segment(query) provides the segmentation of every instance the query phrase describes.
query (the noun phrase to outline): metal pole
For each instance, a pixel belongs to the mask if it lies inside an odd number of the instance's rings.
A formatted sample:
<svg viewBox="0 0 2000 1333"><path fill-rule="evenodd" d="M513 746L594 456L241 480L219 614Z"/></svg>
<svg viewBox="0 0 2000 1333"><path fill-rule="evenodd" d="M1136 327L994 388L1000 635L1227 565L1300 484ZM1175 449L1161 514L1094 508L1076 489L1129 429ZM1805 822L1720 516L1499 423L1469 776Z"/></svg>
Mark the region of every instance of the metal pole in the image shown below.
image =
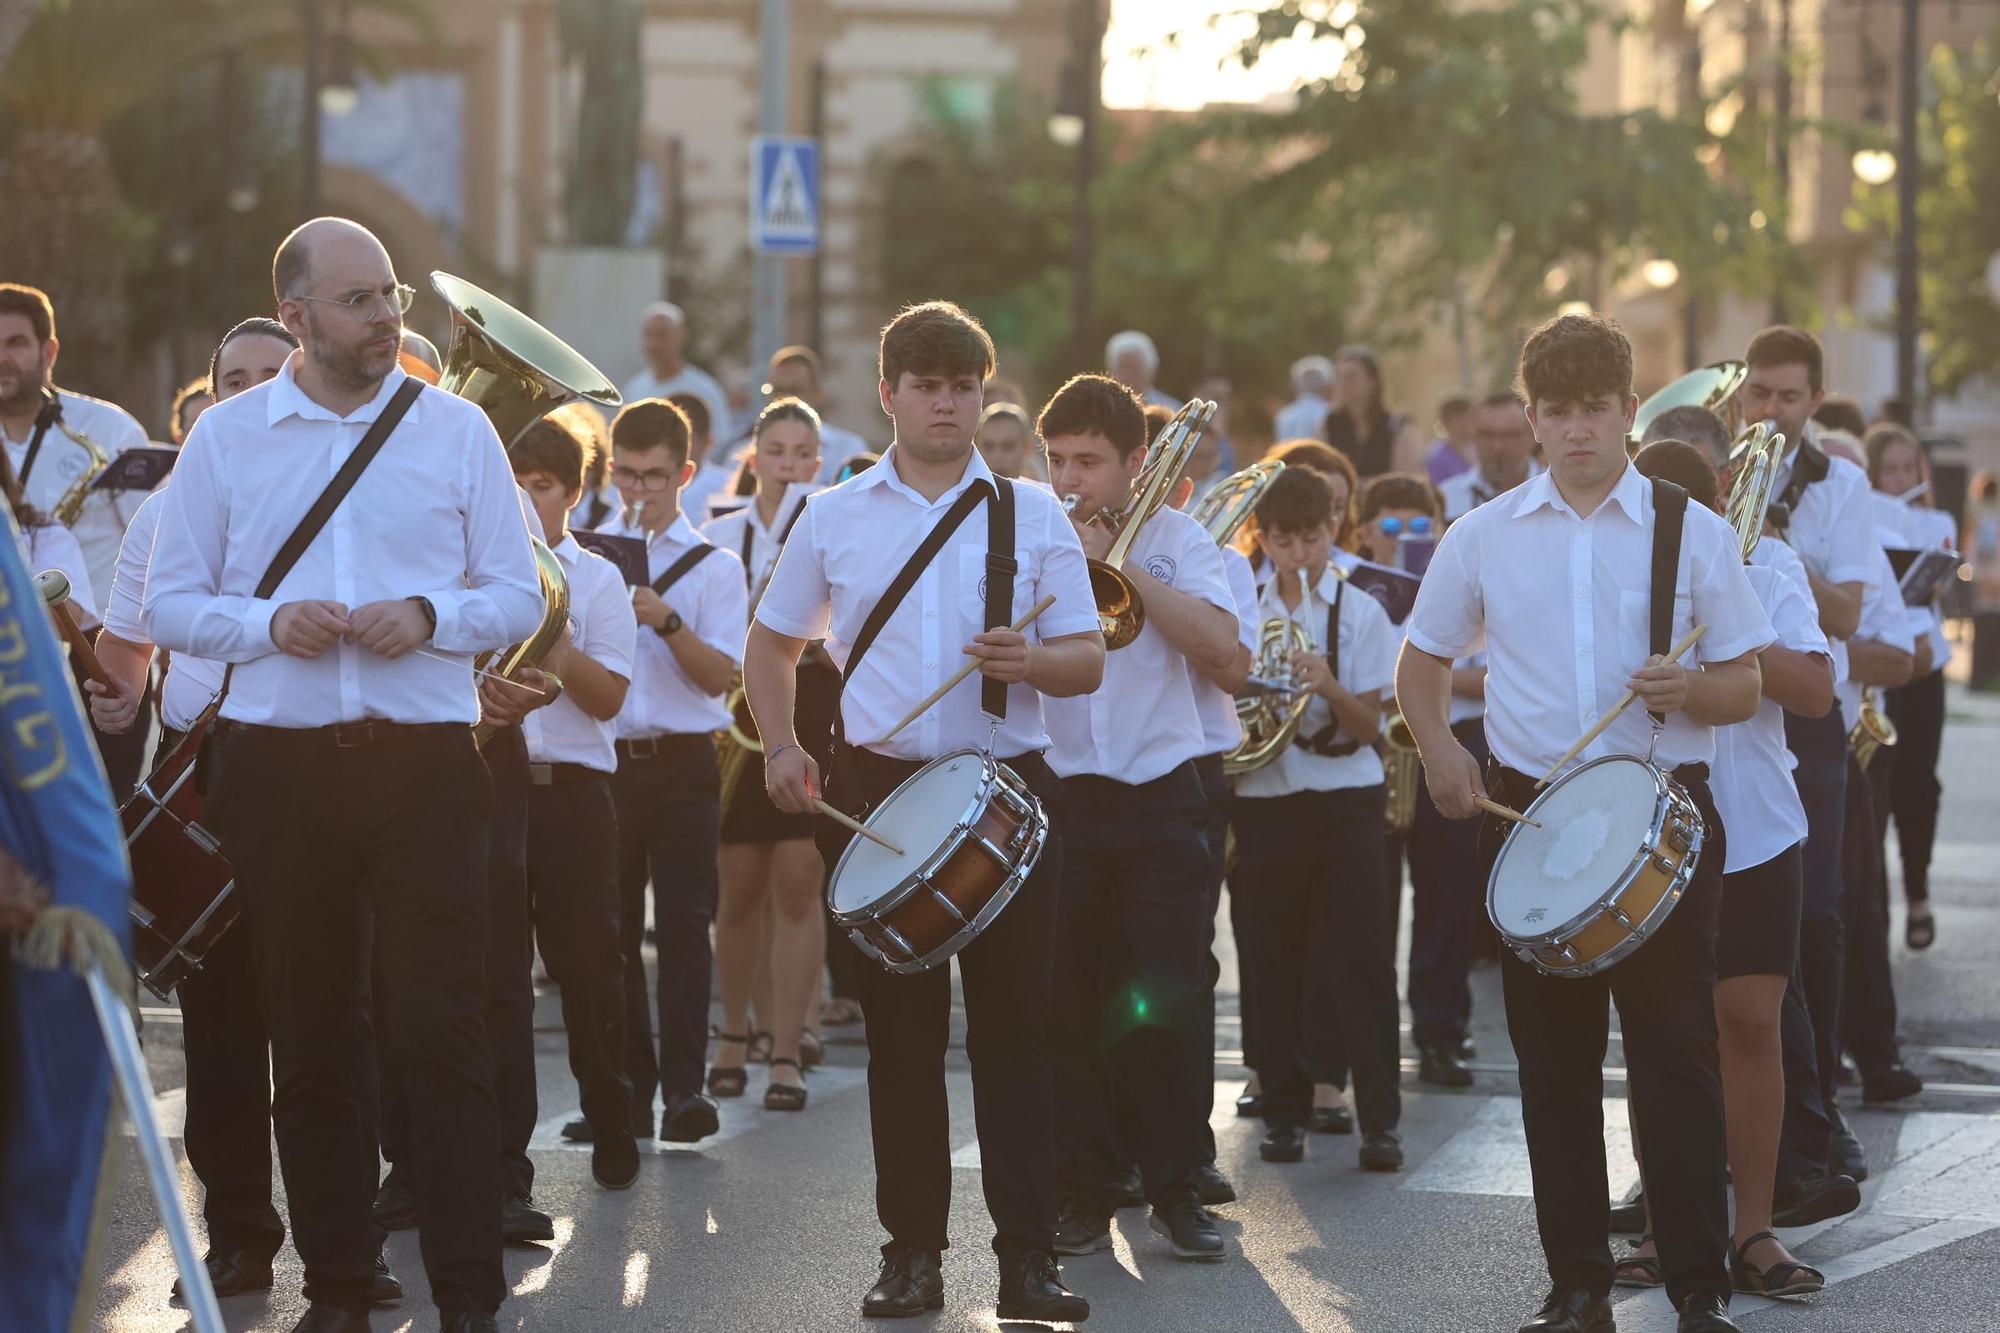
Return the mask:
<svg viewBox="0 0 2000 1333"><path fill-rule="evenodd" d="M1918 139L1918 120L1921 65L1919 0L1901 0L1902 44L1899 86L1898 219L1896 252L1897 358L1897 391L1911 424L1919 420L1918 347L1919 290L1917 205L1922 169Z"/></svg>
<svg viewBox="0 0 2000 1333"><path fill-rule="evenodd" d="M224 48L221 54L217 80L216 137L224 167L224 203L219 215L215 270L212 283L208 284L211 322L215 329L226 329L232 322L229 317L233 297L232 280L235 269L235 205L232 196L239 177L236 105L241 56L240 49L232 45Z"/></svg>
<svg viewBox="0 0 2000 1333"><path fill-rule="evenodd" d="M1685 50L1682 71L1683 80L1682 101L1685 115L1692 116L1701 105L1702 59L1700 17L1691 5L1684 5L1683 12ZM1683 273L1682 331L1684 355L1684 369L1691 370L1702 364L1700 353L1701 312L1698 297L1694 294L1692 274Z"/></svg>
<svg viewBox="0 0 2000 1333"><path fill-rule="evenodd" d="M807 342L824 356L824 265L825 247L823 243L809 259L809 276ZM810 68L809 119L808 133L821 145L821 154L825 152L826 128L827 68L825 59L814 60Z"/></svg>
<svg viewBox="0 0 2000 1333"><path fill-rule="evenodd" d="M1098 0L1076 0L1073 66L1079 85L1075 90L1083 127L1078 149L1073 221L1073 321L1076 368L1090 364L1094 297L1094 215L1092 206L1101 90L1101 56L1102 34Z"/></svg>
<svg viewBox="0 0 2000 1333"><path fill-rule="evenodd" d="M762 0L760 24L759 129L764 136L785 134L788 122L790 0ZM754 279L755 301L754 311L752 383L760 383L771 354L784 345L788 322L787 299L787 272L782 257L759 254L755 259Z"/></svg>
<svg viewBox="0 0 2000 1333"><path fill-rule="evenodd" d="M1790 59L1792 51L1792 0L1780 0L1774 88L1773 145L1773 172L1778 184L1779 215L1777 220L1780 236L1789 236L1791 200L1791 126L1793 87ZM1781 280L1779 286L1774 287L1770 309L1772 323L1788 322L1788 311Z"/></svg>
<svg viewBox="0 0 2000 1333"><path fill-rule="evenodd" d="M320 92L324 79L323 24L322 0L301 0L304 90L301 151L303 173L302 212L306 219L318 217L322 209Z"/></svg>

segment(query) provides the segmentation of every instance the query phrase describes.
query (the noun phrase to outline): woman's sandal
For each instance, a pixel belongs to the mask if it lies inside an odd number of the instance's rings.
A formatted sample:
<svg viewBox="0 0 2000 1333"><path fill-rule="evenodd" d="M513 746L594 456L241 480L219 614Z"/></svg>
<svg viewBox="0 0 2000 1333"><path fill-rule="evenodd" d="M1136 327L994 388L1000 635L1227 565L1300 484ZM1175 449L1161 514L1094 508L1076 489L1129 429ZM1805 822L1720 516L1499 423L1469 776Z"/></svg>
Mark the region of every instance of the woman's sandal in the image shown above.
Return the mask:
<svg viewBox="0 0 2000 1333"><path fill-rule="evenodd" d="M1906 946L1914 951L1930 948L1935 942L1937 933L1935 917L1927 905L1921 914L1912 910L1906 920Z"/></svg>
<svg viewBox="0 0 2000 1333"><path fill-rule="evenodd" d="M803 1110L807 1105L808 1089L802 1085L794 1086L772 1082L767 1088L764 1098L765 1110L793 1112ZM798 1061L788 1057L773 1057L770 1062L773 1069L781 1065L789 1065L803 1074L803 1070Z"/></svg>
<svg viewBox="0 0 2000 1333"><path fill-rule="evenodd" d="M1772 1231L1762 1231L1750 1237L1732 1252L1731 1268L1733 1284L1738 1291L1770 1297L1796 1296L1814 1293L1823 1289L1825 1282L1824 1274L1808 1265L1789 1259L1779 1261L1761 1270L1752 1266L1746 1257L1749 1249L1764 1239L1777 1240Z"/></svg>
<svg viewBox="0 0 2000 1333"><path fill-rule="evenodd" d="M743 1097L747 1087L747 1069L743 1064L733 1066L714 1066L709 1069L706 1081L707 1090L710 1096L720 1098ZM745 1044L747 1049L748 1037L717 1032L715 1036L719 1042Z"/></svg>
<svg viewBox="0 0 2000 1333"><path fill-rule="evenodd" d="M821 1037L810 1029L802 1031L800 1038L800 1050L802 1070L808 1070L824 1063L825 1053Z"/></svg>
<svg viewBox="0 0 2000 1333"><path fill-rule="evenodd" d="M1614 1268L1614 1285L1623 1288L1647 1289L1665 1286L1663 1271L1658 1257L1651 1255L1641 1255L1634 1253L1616 1261ZM1649 1232L1635 1241L1635 1250L1653 1242L1653 1237Z"/></svg>
<svg viewBox="0 0 2000 1333"><path fill-rule="evenodd" d="M768 1031L759 1031L752 1028L746 1047L746 1055L748 1062L762 1064L770 1062L774 1046L774 1035Z"/></svg>

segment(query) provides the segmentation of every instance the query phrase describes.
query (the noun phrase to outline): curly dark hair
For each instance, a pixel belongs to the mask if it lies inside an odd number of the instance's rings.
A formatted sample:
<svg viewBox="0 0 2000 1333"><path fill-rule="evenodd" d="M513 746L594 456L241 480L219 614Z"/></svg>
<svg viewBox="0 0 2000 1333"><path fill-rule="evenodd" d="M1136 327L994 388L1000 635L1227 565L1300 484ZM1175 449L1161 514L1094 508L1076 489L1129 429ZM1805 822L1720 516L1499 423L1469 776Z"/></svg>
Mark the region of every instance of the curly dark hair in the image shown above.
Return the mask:
<svg viewBox="0 0 2000 1333"><path fill-rule="evenodd" d="M1062 436L1100 435L1110 441L1122 460L1148 444L1149 432L1145 410L1137 396L1120 381L1101 374L1087 373L1074 376L1051 398L1041 413L1036 426L1044 441Z"/></svg>
<svg viewBox="0 0 2000 1333"><path fill-rule="evenodd" d="M1518 388L1530 405L1565 402L1578 403L1594 398L1627 398L1632 392L1634 371L1631 344L1622 327L1608 316L1593 313L1562 315L1541 325L1527 338L1518 363Z"/></svg>
<svg viewBox="0 0 2000 1333"><path fill-rule="evenodd" d="M934 301L906 307L885 327L880 338L879 363L880 378L894 388L904 373L943 375L974 374L983 383L997 368L997 354L990 336L977 319L954 302Z"/></svg>

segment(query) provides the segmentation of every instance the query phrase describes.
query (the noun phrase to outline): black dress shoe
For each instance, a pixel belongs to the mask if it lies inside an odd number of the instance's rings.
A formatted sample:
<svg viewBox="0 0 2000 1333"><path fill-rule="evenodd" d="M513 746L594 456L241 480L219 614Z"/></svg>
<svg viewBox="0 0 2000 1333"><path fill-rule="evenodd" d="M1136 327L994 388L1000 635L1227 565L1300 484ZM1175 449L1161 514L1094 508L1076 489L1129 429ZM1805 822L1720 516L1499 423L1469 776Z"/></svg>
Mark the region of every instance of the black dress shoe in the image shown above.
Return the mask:
<svg viewBox="0 0 2000 1333"><path fill-rule="evenodd" d="M549 1215L535 1208L527 1194L514 1194L505 1199L502 1207L503 1241L515 1244L552 1240L554 1236L553 1222Z"/></svg>
<svg viewBox="0 0 2000 1333"><path fill-rule="evenodd" d="M366 1292L366 1297L370 1305L394 1304L400 1301L404 1295L402 1285L387 1263L385 1254L379 1249L374 1261L372 1278Z"/></svg>
<svg viewBox="0 0 2000 1333"><path fill-rule="evenodd" d="M1396 1172L1403 1167L1405 1159L1399 1136L1395 1132L1384 1131L1366 1135L1358 1153L1358 1162L1361 1169L1374 1172Z"/></svg>
<svg viewBox="0 0 2000 1333"><path fill-rule="evenodd" d="M1614 1333L1615 1327L1608 1297L1598 1296L1582 1287L1553 1290L1536 1315L1520 1326L1519 1333Z"/></svg>
<svg viewBox="0 0 2000 1333"><path fill-rule="evenodd" d="M245 1251L220 1252L212 1248L204 1257L203 1261L214 1296L222 1298L249 1291L270 1289L274 1283L273 1269L269 1257L260 1259ZM181 1285L177 1279L172 1288L171 1299L178 1302L185 1300Z"/></svg>
<svg viewBox="0 0 2000 1333"><path fill-rule="evenodd" d="M1107 1187L1107 1193L1112 1209L1144 1207L1147 1202L1141 1172L1137 1165L1127 1163L1120 1173Z"/></svg>
<svg viewBox="0 0 2000 1333"><path fill-rule="evenodd" d="M717 1133L719 1126L718 1108L715 1102L702 1093L678 1093L667 1098L663 1112L659 1136L664 1141L676 1143L693 1143Z"/></svg>
<svg viewBox="0 0 2000 1333"><path fill-rule="evenodd" d="M1068 1256L1080 1256L1111 1249L1109 1214L1102 1206L1090 1200L1070 1199L1063 1203L1054 1233L1054 1248L1057 1253Z"/></svg>
<svg viewBox="0 0 2000 1333"><path fill-rule="evenodd" d="M1859 1207L1860 1193L1855 1179L1843 1173L1831 1176L1819 1175L1782 1184L1776 1190L1773 1205L1774 1226L1785 1227L1804 1226L1851 1213Z"/></svg>
<svg viewBox="0 0 2000 1333"><path fill-rule="evenodd" d="M944 1308L944 1294L940 1256L933 1252L899 1249L884 1255L876 1283L863 1299L860 1312L866 1317L881 1318L909 1317Z"/></svg>
<svg viewBox="0 0 2000 1333"><path fill-rule="evenodd" d="M1327 1134L1350 1134L1354 1132L1354 1121L1352 1113L1345 1104L1315 1109L1311 1111L1309 1124L1312 1132Z"/></svg>
<svg viewBox="0 0 2000 1333"><path fill-rule="evenodd" d="M409 1173L393 1166L379 1188L373 1207L375 1219L385 1230L393 1232L413 1229L418 1223L418 1207L413 1185Z"/></svg>
<svg viewBox="0 0 2000 1333"><path fill-rule="evenodd" d="M1740 1333L1740 1326L1727 1315L1728 1297L1712 1292L1696 1292L1688 1297L1681 1306L1677 1326L1677 1333Z"/></svg>
<svg viewBox="0 0 2000 1333"><path fill-rule="evenodd" d="M1438 1045L1421 1048L1418 1082L1438 1087L1457 1089L1471 1087L1474 1081L1473 1074L1457 1051L1447 1046Z"/></svg>
<svg viewBox="0 0 2000 1333"><path fill-rule="evenodd" d="M1921 1078L1903 1066L1893 1065L1885 1068L1862 1071L1863 1101L1870 1104L1888 1103L1903 1100L1922 1092L1924 1086Z"/></svg>
<svg viewBox="0 0 2000 1333"><path fill-rule="evenodd" d="M292 1329L292 1333L372 1333L366 1309L356 1310L321 1302L313 1302Z"/></svg>
<svg viewBox="0 0 2000 1333"><path fill-rule="evenodd" d="M593 1141L593 1131L587 1118L579 1117L564 1124L561 1130L561 1136L565 1141L577 1143L588 1143ZM645 1118L650 1123L650 1111Z"/></svg>
<svg viewBox="0 0 2000 1333"><path fill-rule="evenodd" d="M1296 1163L1303 1160L1307 1132L1299 1126L1277 1126L1268 1130L1258 1150L1263 1161L1277 1163Z"/></svg>
<svg viewBox="0 0 2000 1333"><path fill-rule="evenodd" d="M1200 1205L1191 1188L1184 1185L1169 1192L1165 1199L1154 1208L1149 1219L1150 1229L1167 1238L1176 1258L1198 1261L1214 1261L1226 1258L1225 1244L1212 1216Z"/></svg>
<svg viewBox="0 0 2000 1333"><path fill-rule="evenodd" d="M1058 1266L1053 1256L1040 1252L1030 1252L1017 1261L1003 1265L996 1314L998 1318L1050 1322L1081 1322L1088 1318L1090 1306L1086 1299L1069 1291L1060 1279Z"/></svg>
<svg viewBox="0 0 2000 1333"><path fill-rule="evenodd" d="M1214 1163L1206 1163L1195 1168L1189 1179L1199 1201L1205 1206L1211 1207L1237 1202L1238 1195L1232 1184Z"/></svg>
<svg viewBox="0 0 2000 1333"><path fill-rule="evenodd" d="M600 1187L610 1190L625 1190L637 1180L640 1169L640 1157L634 1137L627 1132L614 1135L609 1133L593 1140L592 1163L593 1178Z"/></svg>
<svg viewBox="0 0 2000 1333"><path fill-rule="evenodd" d="M1261 1094L1249 1092L1246 1084L1246 1091L1239 1095L1235 1103L1236 1113L1239 1118L1258 1118L1263 1114L1263 1102Z"/></svg>
<svg viewBox="0 0 2000 1333"><path fill-rule="evenodd" d="M1832 1174L1849 1176L1856 1182L1866 1181L1869 1174L1865 1153L1857 1138L1847 1128L1844 1123L1836 1118L1834 1131L1831 1139L1829 1155L1829 1169Z"/></svg>
<svg viewBox="0 0 2000 1333"><path fill-rule="evenodd" d="M459 1311L441 1312L441 1333L498 1333L497 1315Z"/></svg>
<svg viewBox="0 0 2000 1333"><path fill-rule="evenodd" d="M1646 1208L1644 1192L1642 1188L1633 1191L1627 1200L1611 1204L1609 1219L1609 1231L1613 1234L1642 1234L1646 1229Z"/></svg>

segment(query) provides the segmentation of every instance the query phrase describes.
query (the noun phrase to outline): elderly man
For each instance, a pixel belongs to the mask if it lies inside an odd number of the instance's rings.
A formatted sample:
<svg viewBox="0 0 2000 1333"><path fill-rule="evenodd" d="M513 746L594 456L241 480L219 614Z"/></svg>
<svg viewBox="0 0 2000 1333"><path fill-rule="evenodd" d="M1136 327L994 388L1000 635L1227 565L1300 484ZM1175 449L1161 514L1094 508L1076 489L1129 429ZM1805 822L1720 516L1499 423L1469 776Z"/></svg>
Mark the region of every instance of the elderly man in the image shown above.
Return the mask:
<svg viewBox="0 0 2000 1333"><path fill-rule="evenodd" d="M1182 406L1181 402L1157 388L1154 381L1161 361L1156 345L1148 334L1137 330L1126 330L1115 335L1108 341L1106 349L1106 364L1108 372L1138 395L1144 404L1163 406L1176 411Z"/></svg>
<svg viewBox="0 0 2000 1333"><path fill-rule="evenodd" d="M1323 439L1325 418L1331 410L1331 391L1335 376L1334 364L1330 358L1320 355L1310 355L1295 361L1290 369L1290 378L1297 397L1278 411L1274 419L1274 436L1278 443L1303 438Z"/></svg>
<svg viewBox="0 0 2000 1333"><path fill-rule="evenodd" d="M677 393L694 393L708 406L711 423L729 421L727 394L714 376L685 359L687 329L685 313L677 304L661 301L647 306L641 316L641 348L647 365L621 387L625 403L651 398L667 398Z"/></svg>

